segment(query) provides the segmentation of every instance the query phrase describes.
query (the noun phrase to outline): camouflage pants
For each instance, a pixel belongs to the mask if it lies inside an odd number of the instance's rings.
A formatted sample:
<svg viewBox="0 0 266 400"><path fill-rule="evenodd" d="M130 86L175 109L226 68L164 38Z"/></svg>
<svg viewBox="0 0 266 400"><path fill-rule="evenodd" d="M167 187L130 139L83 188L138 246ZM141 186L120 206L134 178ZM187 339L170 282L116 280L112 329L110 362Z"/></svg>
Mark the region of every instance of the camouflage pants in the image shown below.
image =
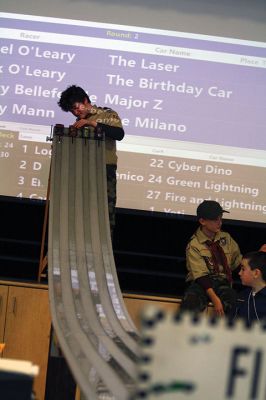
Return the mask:
<svg viewBox="0 0 266 400"><path fill-rule="evenodd" d="M204 311L208 304L210 300L205 291L197 282L192 282L188 287L185 292L184 297L181 304L181 311L189 311L197 313ZM220 299L223 305L224 311L226 315L232 315L234 312L236 307L237 295L235 291L231 286L229 282L225 279L220 278L212 279L212 287L215 292Z"/></svg>
<svg viewBox="0 0 266 400"><path fill-rule="evenodd" d="M116 197L116 185L117 181L116 178L116 174L117 166L115 165L106 165L107 186L108 202L109 217L110 223L110 224L111 237L113 241L113 238L115 223L115 217Z"/></svg>

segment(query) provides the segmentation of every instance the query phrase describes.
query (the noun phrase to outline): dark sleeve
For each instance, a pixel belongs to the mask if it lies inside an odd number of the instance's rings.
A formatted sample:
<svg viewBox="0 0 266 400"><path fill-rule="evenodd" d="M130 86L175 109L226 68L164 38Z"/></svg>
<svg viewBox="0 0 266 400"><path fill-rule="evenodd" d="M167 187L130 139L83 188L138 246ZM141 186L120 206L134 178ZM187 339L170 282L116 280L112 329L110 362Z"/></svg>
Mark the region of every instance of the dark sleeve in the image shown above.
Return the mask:
<svg viewBox="0 0 266 400"><path fill-rule="evenodd" d="M211 280L208 275L207 275L196 279L195 281L205 290L206 290L212 287L212 283Z"/></svg>
<svg viewBox="0 0 266 400"><path fill-rule="evenodd" d="M119 141L120 141L123 139L124 135L124 129L120 127L116 127L108 125L101 123L98 122L97 125L97 130L104 133L106 137Z"/></svg>
<svg viewBox="0 0 266 400"><path fill-rule="evenodd" d="M245 291L241 291L237 296L236 309L235 317L239 317L247 319L248 313L248 299L247 290L243 290Z"/></svg>

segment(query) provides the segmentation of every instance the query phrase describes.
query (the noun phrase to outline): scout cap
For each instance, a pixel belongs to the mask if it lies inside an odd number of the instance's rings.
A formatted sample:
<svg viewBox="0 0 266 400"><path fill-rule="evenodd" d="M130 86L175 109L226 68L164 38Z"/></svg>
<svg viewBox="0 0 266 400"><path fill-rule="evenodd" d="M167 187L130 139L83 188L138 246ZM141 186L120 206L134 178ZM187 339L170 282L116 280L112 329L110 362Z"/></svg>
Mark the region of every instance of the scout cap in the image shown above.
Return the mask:
<svg viewBox="0 0 266 400"><path fill-rule="evenodd" d="M200 218L212 220L216 219L224 213L224 212L229 213L229 211L223 210L219 203L215 201L211 200L204 200L197 208L197 217Z"/></svg>

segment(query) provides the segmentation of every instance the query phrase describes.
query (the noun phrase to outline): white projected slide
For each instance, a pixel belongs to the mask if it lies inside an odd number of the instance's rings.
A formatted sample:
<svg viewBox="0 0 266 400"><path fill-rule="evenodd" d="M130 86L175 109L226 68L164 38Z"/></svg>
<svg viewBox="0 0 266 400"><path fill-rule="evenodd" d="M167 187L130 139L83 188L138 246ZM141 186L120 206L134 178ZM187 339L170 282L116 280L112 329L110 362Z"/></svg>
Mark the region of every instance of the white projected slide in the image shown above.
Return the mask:
<svg viewBox="0 0 266 400"><path fill-rule="evenodd" d="M245 221L266 222L266 43L126 26L43 17L1 13L0 44L1 65L0 106L0 121L1 195L44 199L46 195L51 149L46 137L50 135L51 126L59 123L69 126L74 120L72 115L61 111L57 104L60 94L67 86L75 84L85 88L93 103L115 109L122 119L126 135L123 141L118 143L118 207L185 215L194 215L198 203L204 199L218 200L224 208L230 211L228 218Z"/></svg>

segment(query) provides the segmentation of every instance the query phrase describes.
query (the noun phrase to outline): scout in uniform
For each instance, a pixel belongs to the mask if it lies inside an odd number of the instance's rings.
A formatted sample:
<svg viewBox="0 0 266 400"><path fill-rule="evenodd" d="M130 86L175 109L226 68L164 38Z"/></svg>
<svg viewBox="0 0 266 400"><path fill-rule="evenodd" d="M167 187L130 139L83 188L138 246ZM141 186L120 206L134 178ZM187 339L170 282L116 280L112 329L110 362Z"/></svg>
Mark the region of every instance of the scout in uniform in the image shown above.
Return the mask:
<svg viewBox="0 0 266 400"><path fill-rule="evenodd" d="M76 121L73 125L73 127L79 129L86 126L94 128L95 132L100 134L104 133L105 137L106 162L107 185L109 217L110 221L111 237L113 237L113 233L115 222L116 190L116 175L117 165L116 140L121 141L124 136L124 132L121 120L116 112L109 108L96 107L96 105L92 105L89 97L85 91L80 87L72 85L62 92L60 99L58 104L62 110L67 112L69 111L76 117Z"/></svg>
<svg viewBox="0 0 266 400"><path fill-rule="evenodd" d="M182 311L202 312L207 306L208 302L212 302L216 315L221 316L234 312L236 304L236 294L232 287L232 271L240 265L242 257L238 245L228 233L221 231L223 213L228 211L223 210L218 202L211 200L205 200L197 207L197 215L200 226L190 240L186 249L186 264L188 272L186 280L188 284L181 306Z"/></svg>

